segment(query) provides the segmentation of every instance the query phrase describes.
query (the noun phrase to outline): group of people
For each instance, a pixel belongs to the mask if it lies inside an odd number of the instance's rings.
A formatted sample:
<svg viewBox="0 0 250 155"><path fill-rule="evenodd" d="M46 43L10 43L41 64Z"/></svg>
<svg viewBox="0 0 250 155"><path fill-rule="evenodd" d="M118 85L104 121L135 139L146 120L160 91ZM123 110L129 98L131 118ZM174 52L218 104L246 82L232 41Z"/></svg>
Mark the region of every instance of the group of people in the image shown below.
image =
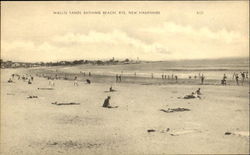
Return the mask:
<svg viewBox="0 0 250 155"><path fill-rule="evenodd" d="M243 84L246 78L247 80L248 78L248 72L241 72L238 74L239 73L234 73L232 79L235 79L237 85L239 85L239 79L241 75L241 82L242 86ZM224 74L222 79L221 82L222 85L227 85L226 78L227 80L227 78L226 74Z"/></svg>
<svg viewBox="0 0 250 155"><path fill-rule="evenodd" d="M31 75L25 74L27 75L22 75L22 76L18 74L12 74L8 81L6 82L10 83L14 82L14 79L17 78L17 80L21 80L22 79L25 83L27 81L28 84L32 84L32 83L34 79L35 78Z"/></svg>
<svg viewBox="0 0 250 155"><path fill-rule="evenodd" d="M201 99L200 95L202 95L201 90L201 88L197 88L199 89L197 90L196 91L191 93L191 94L184 96L184 99L189 99L196 98Z"/></svg>
<svg viewBox="0 0 250 155"><path fill-rule="evenodd" d="M242 86L243 84L246 78L247 80L248 78L248 72L240 72L241 80ZM236 81L236 84L239 85L239 74L238 73L234 73L233 75L233 79L237 80Z"/></svg>

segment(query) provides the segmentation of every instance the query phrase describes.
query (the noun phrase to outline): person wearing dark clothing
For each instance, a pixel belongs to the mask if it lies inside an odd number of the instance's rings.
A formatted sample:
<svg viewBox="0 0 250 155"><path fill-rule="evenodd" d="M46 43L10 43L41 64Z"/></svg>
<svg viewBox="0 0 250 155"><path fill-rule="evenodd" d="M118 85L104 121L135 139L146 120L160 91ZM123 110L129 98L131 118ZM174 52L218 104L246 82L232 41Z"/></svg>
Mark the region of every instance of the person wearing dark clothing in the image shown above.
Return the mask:
<svg viewBox="0 0 250 155"><path fill-rule="evenodd" d="M201 84L204 84L204 80L205 78L203 74L202 73L201 80Z"/></svg>
<svg viewBox="0 0 250 155"><path fill-rule="evenodd" d="M12 83L13 82L11 78L9 78L8 83Z"/></svg>
<svg viewBox="0 0 250 155"><path fill-rule="evenodd" d="M201 95L200 89L201 90L199 87L197 91L196 89L196 94L199 95Z"/></svg>
<svg viewBox="0 0 250 155"><path fill-rule="evenodd" d="M109 96L104 100L103 107L107 108L110 107L110 102L109 101L111 97Z"/></svg>
<svg viewBox="0 0 250 155"><path fill-rule="evenodd" d="M114 106L114 107L110 105L110 102L109 102L111 98L109 95L104 101L104 102L102 107L107 108L118 108L118 106Z"/></svg>
<svg viewBox="0 0 250 155"><path fill-rule="evenodd" d="M227 77L225 73L221 82L223 84L221 85L226 85L226 79Z"/></svg>
<svg viewBox="0 0 250 155"><path fill-rule="evenodd" d="M119 80L121 83L121 75L119 75Z"/></svg>
<svg viewBox="0 0 250 155"><path fill-rule="evenodd" d="M241 72L242 80L242 85L243 85L245 78L245 73L243 72Z"/></svg>
<svg viewBox="0 0 250 155"><path fill-rule="evenodd" d="M119 78L118 74L116 74L116 82L118 82Z"/></svg>
<svg viewBox="0 0 250 155"><path fill-rule="evenodd" d="M239 84L239 78L238 74L235 75L236 83L238 86Z"/></svg>
<svg viewBox="0 0 250 155"><path fill-rule="evenodd" d="M176 74L175 77L176 83L178 79L178 76Z"/></svg>
<svg viewBox="0 0 250 155"><path fill-rule="evenodd" d="M89 76L91 76L91 72L89 72Z"/></svg>
<svg viewBox="0 0 250 155"><path fill-rule="evenodd" d="M112 87L112 85L109 89L110 92L114 92L115 91Z"/></svg>
<svg viewBox="0 0 250 155"><path fill-rule="evenodd" d="M91 81L88 79L86 79L87 84L91 84Z"/></svg>

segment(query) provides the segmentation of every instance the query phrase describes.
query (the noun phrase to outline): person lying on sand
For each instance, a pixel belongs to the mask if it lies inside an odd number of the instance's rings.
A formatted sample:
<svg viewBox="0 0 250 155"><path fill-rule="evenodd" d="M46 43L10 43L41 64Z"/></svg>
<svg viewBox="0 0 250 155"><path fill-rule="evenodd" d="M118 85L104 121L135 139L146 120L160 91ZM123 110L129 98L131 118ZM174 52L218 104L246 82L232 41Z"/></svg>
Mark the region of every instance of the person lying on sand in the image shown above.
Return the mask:
<svg viewBox="0 0 250 155"><path fill-rule="evenodd" d="M110 107L110 102L109 101L111 98L109 95L104 101L103 107L106 108L118 108L118 106L112 107L111 105Z"/></svg>
<svg viewBox="0 0 250 155"><path fill-rule="evenodd" d="M187 95L182 98L186 99L190 99L197 98L201 99L201 98L197 93L196 95L193 91L190 95Z"/></svg>
<svg viewBox="0 0 250 155"><path fill-rule="evenodd" d="M80 103L71 102L67 103L59 103L56 101L57 102L53 102L50 104L61 105L80 105Z"/></svg>
<svg viewBox="0 0 250 155"><path fill-rule="evenodd" d="M38 98L38 96L29 96L26 98Z"/></svg>
<svg viewBox="0 0 250 155"><path fill-rule="evenodd" d="M9 78L8 83L12 83L13 82L11 78Z"/></svg>
<svg viewBox="0 0 250 155"><path fill-rule="evenodd" d="M88 79L86 79L87 84L91 84L91 81Z"/></svg>

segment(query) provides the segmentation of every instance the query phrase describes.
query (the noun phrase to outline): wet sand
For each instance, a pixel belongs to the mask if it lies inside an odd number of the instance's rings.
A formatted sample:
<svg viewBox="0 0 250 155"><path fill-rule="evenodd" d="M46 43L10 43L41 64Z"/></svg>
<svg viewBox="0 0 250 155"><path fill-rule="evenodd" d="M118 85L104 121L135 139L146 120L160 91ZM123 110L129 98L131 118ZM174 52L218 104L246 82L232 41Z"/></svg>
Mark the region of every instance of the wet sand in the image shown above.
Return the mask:
<svg viewBox="0 0 250 155"><path fill-rule="evenodd" d="M50 155L63 154L158 154L190 154L194 153L199 154L249 154L249 86L226 86L215 85L167 84L163 85L151 83L146 85L142 83L118 83L100 80L89 85L79 81L79 86L74 86L73 81L67 80L55 80L55 86L53 90L41 90L36 88L49 88L48 79L35 77L33 84L29 85L21 80L15 80L15 83L7 83L9 76L14 72L22 72L22 70L6 69L1 70L1 154L7 155L12 154L23 155L34 154L46 154ZM201 99L177 99L181 97L199 88L200 87L203 94ZM120 107L113 109L102 108L103 101L109 94L111 97L111 105ZM188 111L168 113L159 110L179 107L191 109ZM64 103L71 102L80 103L80 105L64 105L58 106L50 103L55 101ZM117 92L106 92L112 83ZM225 132L233 132L238 134L225 135ZM38 96L38 98L26 98L29 96ZM148 132L148 130L154 130L154 132Z"/></svg>

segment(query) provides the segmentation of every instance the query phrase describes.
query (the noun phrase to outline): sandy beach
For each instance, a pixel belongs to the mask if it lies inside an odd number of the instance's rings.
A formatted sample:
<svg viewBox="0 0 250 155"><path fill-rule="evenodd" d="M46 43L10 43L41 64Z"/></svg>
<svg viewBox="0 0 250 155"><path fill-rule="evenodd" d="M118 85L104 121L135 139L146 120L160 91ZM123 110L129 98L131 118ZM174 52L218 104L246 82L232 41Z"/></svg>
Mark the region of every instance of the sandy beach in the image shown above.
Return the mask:
<svg viewBox="0 0 250 155"><path fill-rule="evenodd" d="M1 154L6 155L22 155L44 154L48 155L65 154L185 154L249 154L249 88L247 84L243 86L229 85L231 86L211 85L171 84L149 84L121 82L122 83L98 82L89 84L79 81L79 86L74 86L73 81L67 80L54 80L55 84L52 90L42 90L37 88L49 88L48 81L46 78L34 77L34 82L30 85L20 80L14 80L14 83L6 83L12 73L26 73L26 69L1 69ZM201 99L178 99L194 91L201 87ZM111 96L110 102L112 106L118 106L118 108L110 109L101 107L106 96ZM186 108L191 111L186 111L166 113L160 109ZM70 102L81 103L78 105L56 105L51 103L55 101L65 103ZM107 92L111 84L117 92ZM39 98L26 98L29 96L36 96Z"/></svg>

